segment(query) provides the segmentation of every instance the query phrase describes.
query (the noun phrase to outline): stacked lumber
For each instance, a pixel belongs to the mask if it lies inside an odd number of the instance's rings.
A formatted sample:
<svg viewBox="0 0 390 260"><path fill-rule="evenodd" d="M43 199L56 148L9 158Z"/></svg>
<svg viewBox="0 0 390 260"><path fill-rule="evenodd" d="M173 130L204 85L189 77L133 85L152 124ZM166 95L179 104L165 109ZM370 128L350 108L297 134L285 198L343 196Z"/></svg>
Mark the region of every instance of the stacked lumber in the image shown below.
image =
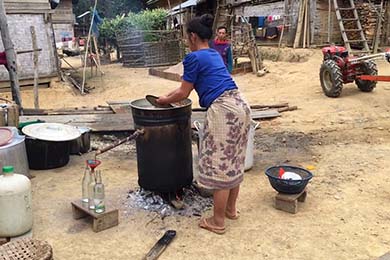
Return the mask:
<svg viewBox="0 0 390 260"><path fill-rule="evenodd" d="M378 20L378 18L377 11L378 13L380 8L372 4L368 3L360 3L360 2L356 4L363 30L367 40L370 45L373 41L375 37Z"/></svg>
<svg viewBox="0 0 390 260"><path fill-rule="evenodd" d="M114 112L110 106L100 106L100 105L96 107L76 107L72 108L50 109L42 109L24 108L23 111L23 115L29 116L32 115L73 115L94 114L113 114Z"/></svg>
<svg viewBox="0 0 390 260"><path fill-rule="evenodd" d="M71 108L53 109L24 109L24 115L19 118L21 123L23 123L40 120L47 123L58 123L67 124L75 126L81 126L90 128L92 132L128 131L133 131L134 129L133 120L129 101L110 101L108 106ZM254 120L272 119L280 116L282 112L297 110L297 106L291 106L287 103L280 103L282 104L251 105L251 118ZM200 108L193 108L191 119L192 123L195 121L203 122L207 110Z"/></svg>

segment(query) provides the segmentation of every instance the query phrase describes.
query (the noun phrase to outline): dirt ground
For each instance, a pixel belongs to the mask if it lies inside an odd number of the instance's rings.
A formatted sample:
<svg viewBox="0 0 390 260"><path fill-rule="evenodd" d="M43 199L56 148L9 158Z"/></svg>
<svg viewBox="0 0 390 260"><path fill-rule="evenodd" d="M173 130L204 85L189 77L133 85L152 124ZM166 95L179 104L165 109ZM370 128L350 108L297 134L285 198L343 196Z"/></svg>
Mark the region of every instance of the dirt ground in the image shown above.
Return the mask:
<svg viewBox="0 0 390 260"><path fill-rule="evenodd" d="M87 155L71 157L70 163L62 168L45 171L32 171L34 222L33 237L46 240L53 246L55 259L141 259L167 229L175 229L178 235L159 259L352 259L374 259L390 251L390 178L389 174L390 164L390 84L380 82L373 93L361 93L354 84L346 85L341 96L336 99L325 97L320 86L318 73L322 58L319 50L307 50L303 62L295 63L283 61L275 62L266 60L265 64L270 72L263 77L257 77L253 74L241 74L233 77L250 104L264 104L284 102L298 106L298 110L284 113L279 118L261 123L261 128L256 131L254 168L246 173L239 199L241 218L236 221L227 221L227 234L220 236L197 228L198 217L171 216L162 219L155 213L142 210L130 210L122 206L128 191L138 187L135 152L120 150L102 155L102 170L109 204L120 209L120 224L116 227L97 233L93 232L87 220L73 220L70 202L81 197L81 180ZM88 80L88 84L95 87L90 94L82 96L68 86L58 83L53 88L40 90L41 108L106 105L107 100L129 100L143 97L147 94L163 95L179 83L147 75L147 69L136 69L124 68L119 63L102 67L106 75ZM280 163L289 163L304 166L313 166L314 177L308 186L308 196L306 202L299 205L299 212L294 215L276 210L273 206L273 200L276 194L264 173L265 168ZM22 96L26 107L33 107L32 91L26 89ZM390 75L390 64L379 60L379 74ZM197 97L192 93L191 97L197 107Z"/></svg>

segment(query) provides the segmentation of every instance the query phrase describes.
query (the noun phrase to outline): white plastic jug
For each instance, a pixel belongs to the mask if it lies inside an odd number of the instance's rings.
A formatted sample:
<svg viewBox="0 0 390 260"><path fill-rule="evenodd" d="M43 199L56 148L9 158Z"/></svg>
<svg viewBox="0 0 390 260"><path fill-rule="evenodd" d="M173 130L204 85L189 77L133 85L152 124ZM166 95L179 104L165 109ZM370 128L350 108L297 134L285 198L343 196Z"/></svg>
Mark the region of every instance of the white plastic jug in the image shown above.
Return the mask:
<svg viewBox="0 0 390 260"><path fill-rule="evenodd" d="M248 135L248 140L246 152L245 161L244 171L246 171L250 170L253 166L254 156L253 152L254 146L254 140L255 130L259 127L260 123L252 120L251 122L250 129ZM194 121L194 125L198 132L199 140L199 145L201 145L201 141L203 138L203 125L198 121ZM200 146L199 149L200 151Z"/></svg>
<svg viewBox="0 0 390 260"><path fill-rule="evenodd" d="M0 237L11 237L23 234L31 230L33 224L32 215L32 206L31 185L30 181L26 176L19 174L14 174L12 166L12 172L9 166L7 172L5 172L0 177ZM6 165L3 169L8 167Z"/></svg>

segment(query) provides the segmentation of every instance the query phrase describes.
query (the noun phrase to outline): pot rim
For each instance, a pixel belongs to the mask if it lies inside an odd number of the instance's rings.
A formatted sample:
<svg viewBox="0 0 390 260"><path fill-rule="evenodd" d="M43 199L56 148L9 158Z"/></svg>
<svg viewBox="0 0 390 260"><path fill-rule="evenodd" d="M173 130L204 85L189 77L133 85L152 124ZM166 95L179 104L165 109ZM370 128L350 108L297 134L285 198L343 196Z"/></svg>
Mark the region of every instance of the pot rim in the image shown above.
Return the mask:
<svg viewBox="0 0 390 260"><path fill-rule="evenodd" d="M140 110L156 111L160 111L173 110L187 107L192 105L192 100L188 98L187 98L180 102L186 102L187 104L179 106L175 106L168 108L161 108L155 107L148 102L145 98L141 98L141 99L132 100L130 103L131 108L137 109ZM135 103L138 103L143 102L143 101L148 104L150 104L151 107L146 107L140 106Z"/></svg>

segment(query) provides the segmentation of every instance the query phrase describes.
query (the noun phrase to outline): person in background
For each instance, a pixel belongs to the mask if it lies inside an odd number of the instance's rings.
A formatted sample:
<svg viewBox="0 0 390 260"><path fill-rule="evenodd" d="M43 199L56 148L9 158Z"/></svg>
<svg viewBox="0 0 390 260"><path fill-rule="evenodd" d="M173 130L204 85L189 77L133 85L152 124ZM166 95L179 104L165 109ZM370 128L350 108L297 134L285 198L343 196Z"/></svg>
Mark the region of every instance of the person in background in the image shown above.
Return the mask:
<svg viewBox="0 0 390 260"><path fill-rule="evenodd" d="M200 219L199 226L214 233L221 234L225 233L225 218L236 220L239 216L236 203L243 178L246 149L250 124L250 110L243 98L218 52L210 48L208 43L212 35L213 16L207 14L195 18L187 23L187 42L191 51L183 60L184 72L182 79L181 86L164 96L160 96L156 101L161 104L175 103L186 99L194 88L198 95L200 106L207 108L206 116L204 122L203 136L200 142L199 171L198 184L206 189L213 190L213 216Z"/></svg>
<svg viewBox="0 0 390 260"><path fill-rule="evenodd" d="M228 40L227 37L227 28L223 26L219 26L216 32L216 38L209 43L210 47L211 48L215 49L221 56L223 60L225 65L230 73L232 73L233 65L233 58L231 45Z"/></svg>

